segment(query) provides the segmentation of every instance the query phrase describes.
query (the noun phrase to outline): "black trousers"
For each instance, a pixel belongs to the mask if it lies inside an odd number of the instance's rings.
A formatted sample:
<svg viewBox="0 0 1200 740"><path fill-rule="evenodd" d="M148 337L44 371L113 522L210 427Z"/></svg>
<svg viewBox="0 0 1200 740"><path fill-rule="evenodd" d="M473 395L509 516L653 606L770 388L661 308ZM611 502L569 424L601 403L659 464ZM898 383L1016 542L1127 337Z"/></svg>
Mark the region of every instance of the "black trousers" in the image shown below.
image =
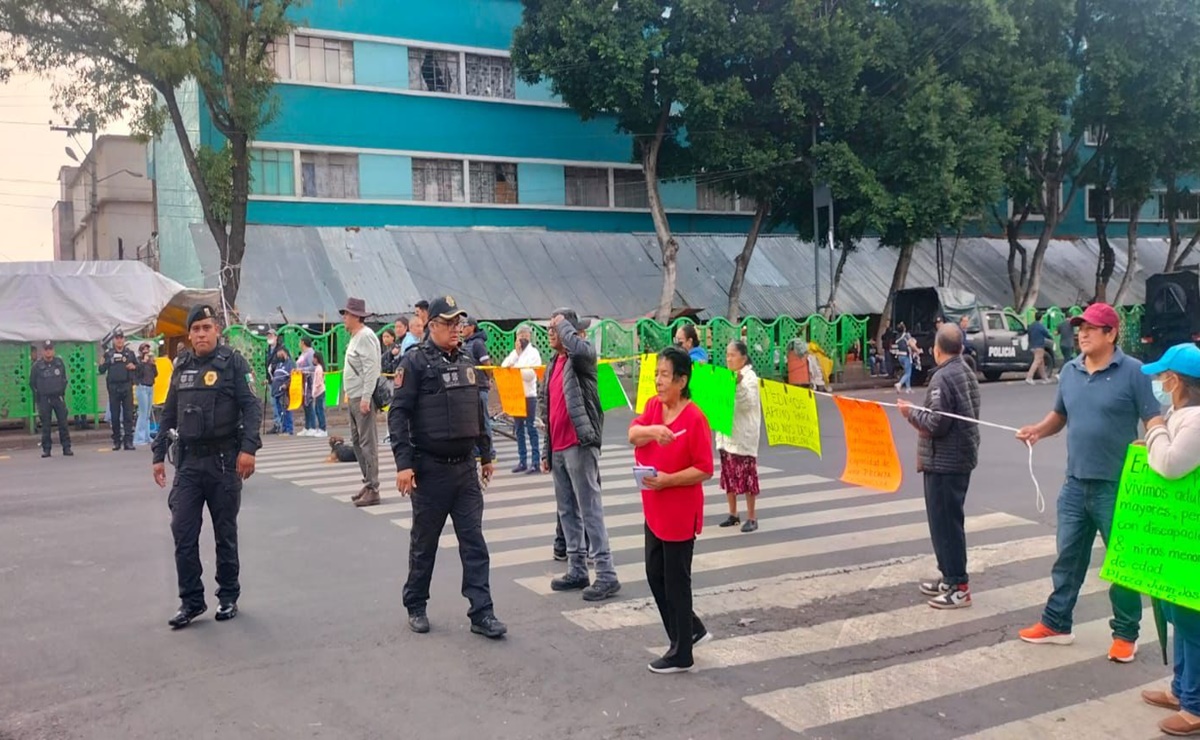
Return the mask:
<svg viewBox="0 0 1200 740"><path fill-rule="evenodd" d="M207 504L214 531L216 555L216 580L218 587L216 594L221 603L235 603L240 596L237 518L240 509L242 481L236 474L236 460L239 450L233 449L227 452L189 459L185 451L181 466L177 469L168 502L172 516L171 527L175 544L175 555L180 601L185 607L199 607L205 604L201 562L198 543L203 517L203 509Z"/></svg>
<svg viewBox="0 0 1200 740"><path fill-rule="evenodd" d="M692 650L694 638L705 633L705 626L692 610L691 570L695 539L679 542L661 541L646 524L645 531L645 564L648 581L670 642L670 647L665 656L682 666L689 666L693 664Z"/></svg>
<svg viewBox="0 0 1200 740"><path fill-rule="evenodd" d="M490 558L482 530L483 498L477 465L474 459L452 464L439 463L426 456L419 456L413 465L417 486L411 495L412 509L408 577L403 589L403 604L410 613L424 612L429 598L430 585L441 535L448 517L452 520L462 566L462 594L470 603L468 615L473 622L493 613L489 581Z"/></svg>
<svg viewBox="0 0 1200 740"><path fill-rule="evenodd" d="M924 477L924 489L927 514L932 543L939 570L945 583L951 585L967 584L969 580L967 573L967 549L964 525L964 505L971 477L970 473L950 474L925 472Z"/></svg>
<svg viewBox="0 0 1200 740"><path fill-rule="evenodd" d="M114 446L123 444L132 447L134 434L133 399L132 385L128 384L122 385L110 385L108 389L110 400L110 421Z"/></svg>
<svg viewBox="0 0 1200 740"><path fill-rule="evenodd" d="M71 450L71 442L68 427L68 417L66 404L63 396L42 396L37 399L38 411L42 428L41 446L44 452L50 452L52 446L51 431L51 414L57 419L59 441L64 451Z"/></svg>

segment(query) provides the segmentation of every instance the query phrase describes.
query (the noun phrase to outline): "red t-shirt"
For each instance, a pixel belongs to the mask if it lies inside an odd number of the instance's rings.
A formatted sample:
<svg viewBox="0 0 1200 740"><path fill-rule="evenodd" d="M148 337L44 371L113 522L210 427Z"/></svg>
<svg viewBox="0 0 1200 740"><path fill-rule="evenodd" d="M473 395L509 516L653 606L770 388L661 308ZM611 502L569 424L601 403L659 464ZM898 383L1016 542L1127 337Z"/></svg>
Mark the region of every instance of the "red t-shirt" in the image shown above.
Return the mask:
<svg viewBox="0 0 1200 740"><path fill-rule="evenodd" d="M652 466L660 473L673 473L693 467L712 475L714 471L712 439L709 424L702 411L693 403L688 403L673 422L667 425L674 433L686 432L673 443L663 446L654 441L635 449L635 460L639 466ZM655 491L647 489L642 491L643 508L647 524L656 537L664 541L688 541L702 531L704 494L702 482L687 486L680 486ZM643 413L630 424L650 426L663 424L663 407L658 398L652 396L647 403Z"/></svg>
<svg viewBox="0 0 1200 740"><path fill-rule="evenodd" d="M566 355L558 354L553 363L547 387L549 407L549 433L552 452L560 452L579 444L579 440L567 407L564 388L564 368L569 359Z"/></svg>

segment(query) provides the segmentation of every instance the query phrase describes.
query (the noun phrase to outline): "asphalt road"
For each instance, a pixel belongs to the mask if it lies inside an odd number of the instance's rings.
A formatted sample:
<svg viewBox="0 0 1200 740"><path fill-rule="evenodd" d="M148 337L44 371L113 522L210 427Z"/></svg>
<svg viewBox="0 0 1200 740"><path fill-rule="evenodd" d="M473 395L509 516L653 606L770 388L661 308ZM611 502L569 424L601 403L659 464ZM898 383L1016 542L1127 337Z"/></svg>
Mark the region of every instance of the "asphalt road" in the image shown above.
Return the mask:
<svg viewBox="0 0 1200 740"><path fill-rule="evenodd" d="M623 443L629 413L610 413L606 427L606 513L624 588L617 599L591 609L574 594L550 594L547 581L562 568L550 558L555 515L547 477L512 476L513 446L502 442L501 474L489 489L485 533L491 542L493 592L498 614L511 628L507 639L493 642L469 633L452 530L447 528L429 603L430 635L408 632L399 593L407 571L407 504L393 493L380 508L357 510L344 501L355 488L355 466L323 466L324 440L269 438L244 493L241 517L242 614L230 623L213 622L212 535L206 523L202 539L210 612L184 631L172 632L165 623L177 605L166 495L151 482L148 451L111 453L104 444L77 447L75 458L40 459L35 449L0 454L0 740L59 738L837 738L1066 737L1154 738L1158 713L1137 703L1135 689L1166 677L1150 621L1138 661L1125 667L1106 662L1109 608L1103 584L1092 574L1076 611L1078 641L1071 647L1028 646L1016 640L1015 630L1036 621L1050 586L1055 498L1066 458L1061 438L1037 446L1033 467L1048 500L1045 513L1038 513L1025 450L1006 432L987 428L968 504L974 607L951 613L931 611L916 592L915 579L933 573L913 433L893 414L893 430L906 475L896 495L856 489L837 481L844 464L843 428L832 402L821 400L823 459L801 450L763 447L759 532L743 534L715 526L726 515L723 495L711 494L694 567L698 609L716 640L697 649L697 673L656 677L644 666L666 642L643 577L640 516ZM1051 406L1054 388L1006 384L984 386L984 418L1011 427L1038 420ZM858 396L892 400L895 393L863 391Z"/></svg>

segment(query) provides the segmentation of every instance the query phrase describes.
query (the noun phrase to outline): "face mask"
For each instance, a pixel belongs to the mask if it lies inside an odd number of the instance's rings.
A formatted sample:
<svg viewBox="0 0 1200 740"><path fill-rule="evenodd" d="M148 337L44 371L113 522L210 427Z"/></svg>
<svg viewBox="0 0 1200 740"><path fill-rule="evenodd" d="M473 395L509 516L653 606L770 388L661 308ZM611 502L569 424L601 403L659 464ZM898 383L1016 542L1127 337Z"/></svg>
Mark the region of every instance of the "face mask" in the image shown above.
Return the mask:
<svg viewBox="0 0 1200 740"><path fill-rule="evenodd" d="M1162 406L1173 406L1173 401L1172 394L1165 389L1163 381L1157 379L1152 382L1153 392L1154 396Z"/></svg>
<svg viewBox="0 0 1200 740"><path fill-rule="evenodd" d="M519 344L522 350L522 351L527 348L529 344L529 340L523 338L519 340Z"/></svg>

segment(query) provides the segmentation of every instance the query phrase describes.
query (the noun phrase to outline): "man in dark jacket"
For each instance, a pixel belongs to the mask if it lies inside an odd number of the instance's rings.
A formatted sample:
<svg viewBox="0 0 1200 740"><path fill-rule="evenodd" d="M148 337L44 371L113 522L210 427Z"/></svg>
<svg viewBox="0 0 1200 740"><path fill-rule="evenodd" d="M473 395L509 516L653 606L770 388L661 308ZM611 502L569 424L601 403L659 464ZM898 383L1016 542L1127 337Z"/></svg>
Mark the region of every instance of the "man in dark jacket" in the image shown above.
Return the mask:
<svg viewBox="0 0 1200 740"><path fill-rule="evenodd" d="M962 334L957 326L944 324L937 333L933 350L936 367L931 376L923 410L902 401L897 402L900 413L918 432L918 470L924 474L924 487L928 521L934 550L941 578L920 584L921 592L930 597L929 606L940 609L954 609L971 606L967 569L967 555L964 522L964 505L972 471L977 465L980 436L977 424L945 415L950 414L971 419L979 419L980 393L976 375L962 358Z"/></svg>
<svg viewBox="0 0 1200 740"><path fill-rule="evenodd" d="M552 580L551 588L556 591L582 590L583 600L598 601L614 596L620 588L612 557L602 508L599 465L603 420L598 391L598 371L597 352L584 336L589 321L580 319L572 308L555 310L549 329L550 345L555 354L548 364L546 380L539 393L539 409L548 439L542 451L542 470L553 473L563 548L568 562L567 574ZM590 583L587 561L589 556L595 561L596 583ZM556 541L555 554L557 560L561 545Z"/></svg>

